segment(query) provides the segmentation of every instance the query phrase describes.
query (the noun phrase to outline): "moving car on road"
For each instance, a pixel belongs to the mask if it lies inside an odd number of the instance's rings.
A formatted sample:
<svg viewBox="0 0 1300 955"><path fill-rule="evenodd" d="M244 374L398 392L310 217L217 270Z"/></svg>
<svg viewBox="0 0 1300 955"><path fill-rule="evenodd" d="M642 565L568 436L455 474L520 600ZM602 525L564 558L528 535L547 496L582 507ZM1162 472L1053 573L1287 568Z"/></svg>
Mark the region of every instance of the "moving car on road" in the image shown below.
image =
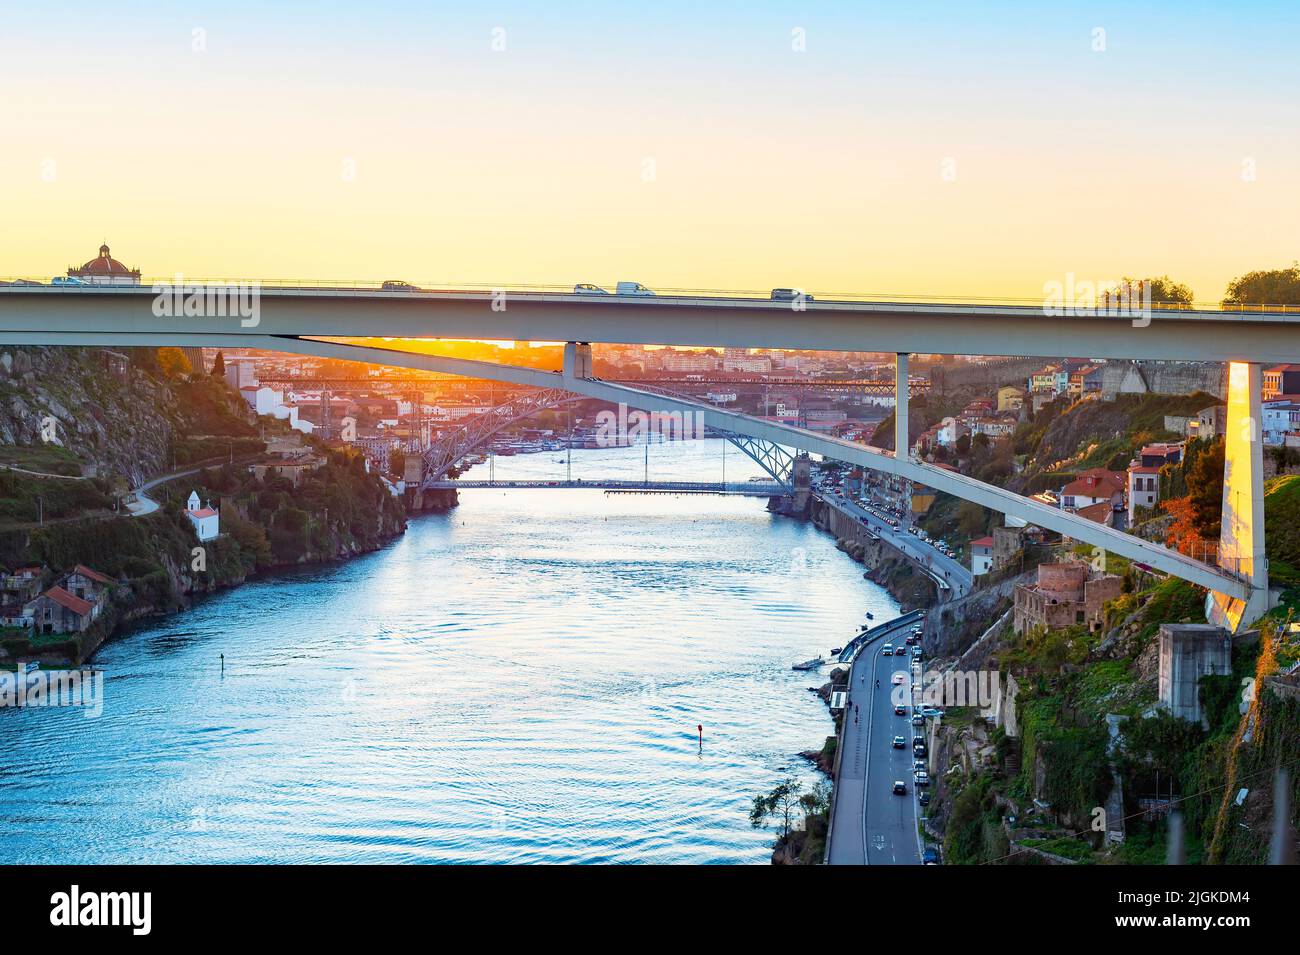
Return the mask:
<svg viewBox="0 0 1300 955"><path fill-rule="evenodd" d="M606 295L610 294L606 289L593 284L587 283L583 283L574 286L574 294Z"/></svg>
<svg viewBox="0 0 1300 955"><path fill-rule="evenodd" d="M907 789L905 783L900 780L894 780L892 787L892 793L896 795L907 795Z"/></svg>
<svg viewBox="0 0 1300 955"><path fill-rule="evenodd" d="M905 747L905 740L903 736L893 736L893 748L901 749Z"/></svg>
<svg viewBox="0 0 1300 955"><path fill-rule="evenodd" d="M628 281L621 281L617 283L615 294L623 296L656 296L655 292L649 289L640 283Z"/></svg>

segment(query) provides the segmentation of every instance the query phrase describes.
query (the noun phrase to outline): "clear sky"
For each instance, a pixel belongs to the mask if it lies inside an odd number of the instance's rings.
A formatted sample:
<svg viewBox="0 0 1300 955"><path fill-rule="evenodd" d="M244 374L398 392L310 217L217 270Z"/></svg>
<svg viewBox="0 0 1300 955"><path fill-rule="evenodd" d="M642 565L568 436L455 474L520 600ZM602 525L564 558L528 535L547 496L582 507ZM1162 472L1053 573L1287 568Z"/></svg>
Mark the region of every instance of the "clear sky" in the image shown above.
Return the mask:
<svg viewBox="0 0 1300 955"><path fill-rule="evenodd" d="M503 284L638 281L660 288L769 289L1041 297L1044 282L1167 273L1212 302L1240 272L1287 265L1300 256L1300 5L1293 3L957 3L410 3L41 3L7 5L0 41L0 275L48 277L92 257L101 241L145 275L327 279L405 279L417 282Z"/></svg>

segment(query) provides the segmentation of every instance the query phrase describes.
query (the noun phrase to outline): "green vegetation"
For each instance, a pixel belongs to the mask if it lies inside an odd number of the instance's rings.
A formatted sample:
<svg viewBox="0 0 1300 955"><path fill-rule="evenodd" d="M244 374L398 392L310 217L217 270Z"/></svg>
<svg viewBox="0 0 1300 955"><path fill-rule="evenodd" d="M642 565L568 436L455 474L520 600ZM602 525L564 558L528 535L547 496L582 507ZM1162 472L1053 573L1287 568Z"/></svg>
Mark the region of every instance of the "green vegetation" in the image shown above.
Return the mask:
<svg viewBox="0 0 1300 955"><path fill-rule="evenodd" d="M991 776L984 775L977 777L961 789L953 799L951 812L946 827L943 852L947 864L978 864L1000 860L1009 852L1009 843L1003 830L1001 813L997 806L996 794Z"/></svg>
<svg viewBox="0 0 1300 955"><path fill-rule="evenodd" d="M6 470L0 472L0 526L36 524L39 520L56 521L94 511L110 511L115 504L109 483L103 479L81 480L36 477L19 472Z"/></svg>
<svg viewBox="0 0 1300 955"><path fill-rule="evenodd" d="M1243 305L1300 305L1300 264L1293 264L1290 268L1271 270L1252 271L1231 281L1221 303L1226 306Z"/></svg>
<svg viewBox="0 0 1300 955"><path fill-rule="evenodd" d="M0 466L13 467L44 473L77 476L82 474L82 463L78 457L68 449L52 443L28 446L10 445L0 445Z"/></svg>
<svg viewBox="0 0 1300 955"><path fill-rule="evenodd" d="M1265 500L1265 523L1266 547L1270 565L1270 576L1273 583L1292 587L1300 585L1300 475L1284 475L1273 479L1266 485Z"/></svg>
<svg viewBox="0 0 1300 955"><path fill-rule="evenodd" d="M1057 856L1078 861L1091 861L1095 853L1090 843L1074 838L1060 837L1051 839L1029 839L1021 840L1018 844L1026 847L1039 849Z"/></svg>
<svg viewBox="0 0 1300 955"><path fill-rule="evenodd" d="M805 790L801 781L793 777L788 777L777 785L770 793L757 795L753 799L749 819L755 829L775 823L777 835L773 848L785 862L796 864L821 864L825 850L825 842L829 827L830 785L824 781L819 781L809 790ZM803 828L794 826L800 814L803 818Z"/></svg>

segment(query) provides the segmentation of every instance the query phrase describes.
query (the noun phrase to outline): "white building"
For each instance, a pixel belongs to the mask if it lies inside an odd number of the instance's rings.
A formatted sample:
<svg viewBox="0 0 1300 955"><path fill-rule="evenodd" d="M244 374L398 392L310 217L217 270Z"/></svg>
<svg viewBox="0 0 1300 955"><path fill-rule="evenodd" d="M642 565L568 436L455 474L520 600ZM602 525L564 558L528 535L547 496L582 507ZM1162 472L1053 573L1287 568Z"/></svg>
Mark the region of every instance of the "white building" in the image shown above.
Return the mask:
<svg viewBox="0 0 1300 955"><path fill-rule="evenodd" d="M954 417L944 417L936 429L936 440L939 445L949 448L954 447L958 439L965 431L964 426Z"/></svg>
<svg viewBox="0 0 1300 955"><path fill-rule="evenodd" d="M1128 519L1131 525L1136 522L1137 508L1154 509L1159 502L1160 478L1160 468L1155 466L1144 466L1138 461L1134 461L1128 469L1128 492L1127 499Z"/></svg>
<svg viewBox="0 0 1300 955"><path fill-rule="evenodd" d="M196 491L192 491L188 499L185 514L193 525L196 535L200 541L206 541L214 539L219 536L219 513L210 506L200 506L200 500Z"/></svg>
<svg viewBox="0 0 1300 955"><path fill-rule="evenodd" d="M270 416L280 420L287 421L291 428L306 434L312 434L315 426L310 420L300 420L298 405L287 402L282 391L265 386L245 386L240 389L241 395L257 414Z"/></svg>
<svg viewBox="0 0 1300 955"><path fill-rule="evenodd" d="M990 535L976 540L972 540L970 545L971 557L971 571L973 576L979 576L987 572L992 568L994 540Z"/></svg>
<svg viewBox="0 0 1300 955"><path fill-rule="evenodd" d="M1271 400L1263 403L1262 410L1262 427L1264 443L1271 445L1281 445L1286 443L1286 434L1300 431L1300 403L1290 400Z"/></svg>

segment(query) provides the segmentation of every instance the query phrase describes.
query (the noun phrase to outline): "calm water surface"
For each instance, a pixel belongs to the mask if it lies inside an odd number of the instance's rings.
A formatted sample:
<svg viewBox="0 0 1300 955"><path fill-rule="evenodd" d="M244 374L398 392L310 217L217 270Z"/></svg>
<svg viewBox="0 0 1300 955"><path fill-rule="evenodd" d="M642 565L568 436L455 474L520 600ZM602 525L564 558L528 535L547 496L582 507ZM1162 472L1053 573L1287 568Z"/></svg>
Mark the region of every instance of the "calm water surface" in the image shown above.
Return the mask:
<svg viewBox="0 0 1300 955"><path fill-rule="evenodd" d="M344 563L274 576L203 600L191 611L133 631L103 648L93 662L106 670L104 715L89 720L78 710L40 709L0 712L0 861L54 863L163 862L766 862L772 836L747 824L748 802L789 770L814 781L798 751L818 747L832 727L826 708L806 687L822 681L789 665L845 642L870 609L879 621L897 612L893 600L811 526L769 516L762 498L611 496L593 490L468 491L451 515L414 518L406 535L380 552ZM711 440L651 448L651 478L744 480L759 470L734 449ZM574 451L574 476L641 477L644 450ZM496 478L564 477L563 452L496 459ZM695 725L706 728L702 753Z"/></svg>

